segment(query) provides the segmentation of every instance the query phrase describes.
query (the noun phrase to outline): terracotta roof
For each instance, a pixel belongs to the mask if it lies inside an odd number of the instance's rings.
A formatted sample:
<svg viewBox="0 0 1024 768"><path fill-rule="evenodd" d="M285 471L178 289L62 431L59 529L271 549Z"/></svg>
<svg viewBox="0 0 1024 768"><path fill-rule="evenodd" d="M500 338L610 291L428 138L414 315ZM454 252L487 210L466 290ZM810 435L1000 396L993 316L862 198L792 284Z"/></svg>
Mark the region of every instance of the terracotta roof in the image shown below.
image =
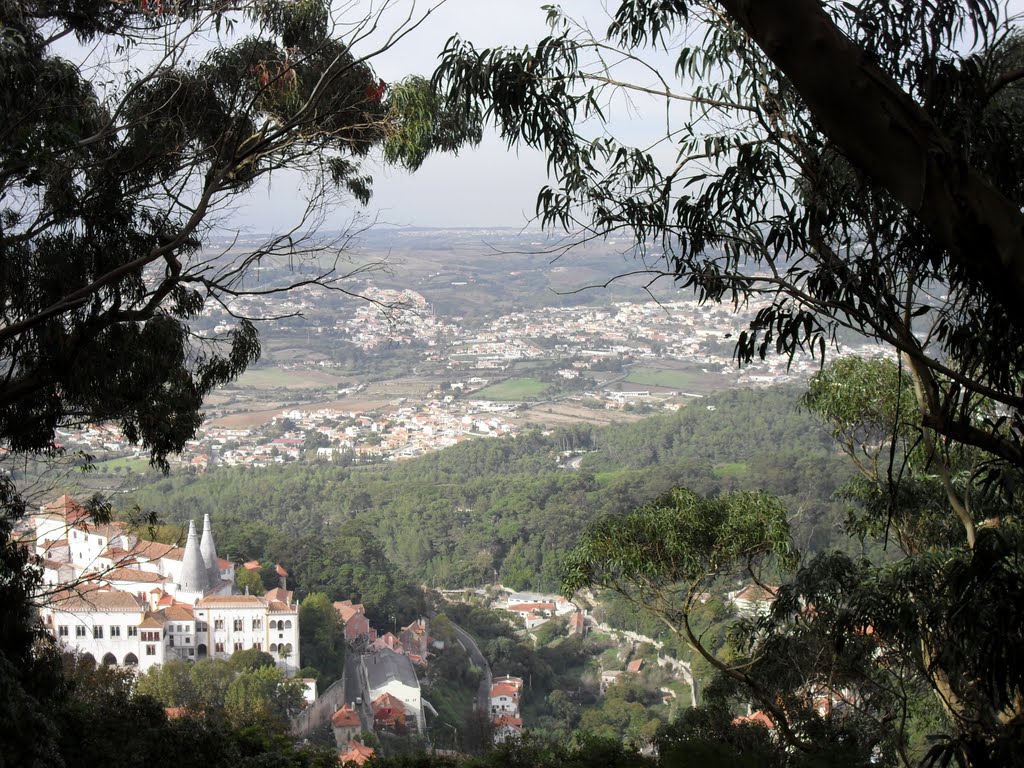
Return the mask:
<svg viewBox="0 0 1024 768"><path fill-rule="evenodd" d="M140 628L162 628L165 622L162 612L147 612L143 620L139 625Z"/></svg>
<svg viewBox="0 0 1024 768"><path fill-rule="evenodd" d="M348 727L361 727L361 721L358 715L355 711L349 704L345 704L338 710L334 714L331 719L332 725L339 728Z"/></svg>
<svg viewBox="0 0 1024 768"><path fill-rule="evenodd" d="M358 765L363 765L373 757L376 752L371 748L363 745L353 740L349 742L348 750L340 754L338 759L342 764L351 763Z"/></svg>
<svg viewBox="0 0 1024 768"><path fill-rule="evenodd" d="M539 610L546 611L555 611L555 606L551 603L536 602L534 603L522 603L510 606L508 610L514 612L526 612L528 613Z"/></svg>
<svg viewBox="0 0 1024 768"><path fill-rule="evenodd" d="M298 612L298 604L289 605L280 601L270 601L268 604L269 611L275 613L285 613L294 614Z"/></svg>
<svg viewBox="0 0 1024 768"><path fill-rule="evenodd" d="M385 692L379 696L372 703L372 709L376 712L383 709L389 709L401 712L405 712L405 706L402 701L389 692Z"/></svg>
<svg viewBox="0 0 1024 768"><path fill-rule="evenodd" d="M252 560L244 563L243 566L246 570L259 570L261 566L258 560Z"/></svg>
<svg viewBox="0 0 1024 768"><path fill-rule="evenodd" d="M278 576L287 578L289 575L287 571L279 564L275 564L275 571Z"/></svg>
<svg viewBox="0 0 1024 768"><path fill-rule="evenodd" d="M492 685L490 695L492 698L502 696L506 696L514 698L518 695L518 689L513 685L502 683Z"/></svg>
<svg viewBox="0 0 1024 768"><path fill-rule="evenodd" d="M64 495L44 506L44 513L53 513L61 515L69 522L73 523L83 518L88 518L90 514L88 510L71 497Z"/></svg>
<svg viewBox="0 0 1024 768"><path fill-rule="evenodd" d="M118 567L107 571L102 574L102 579L117 581L125 581L155 583L162 583L168 581L168 578L156 573L125 567Z"/></svg>
<svg viewBox="0 0 1024 768"><path fill-rule="evenodd" d="M293 596L293 592L285 589L275 588L264 593L263 597L268 600L274 601L278 601L286 603L290 603Z"/></svg>
<svg viewBox="0 0 1024 768"><path fill-rule="evenodd" d="M187 605L177 604L166 608L163 612L165 616L168 620L181 621L194 621L195 618L193 609Z"/></svg>
<svg viewBox="0 0 1024 768"><path fill-rule="evenodd" d="M741 600L751 602L770 602L774 600L776 596L777 588L768 587L767 589L755 584L749 584L733 596L733 600Z"/></svg>
<svg viewBox="0 0 1024 768"><path fill-rule="evenodd" d="M494 718L493 723L495 727L511 726L520 730L523 722L521 718L505 714Z"/></svg>
<svg viewBox="0 0 1024 768"><path fill-rule="evenodd" d="M732 722L733 725L746 724L759 725L774 731L775 727L773 720L766 713L761 710L757 710L748 716L743 716L735 718Z"/></svg>
<svg viewBox="0 0 1024 768"><path fill-rule="evenodd" d="M267 604L260 597L252 595L213 595L202 598L198 603L198 607L220 607L233 606L248 607L263 606Z"/></svg>
<svg viewBox="0 0 1024 768"><path fill-rule="evenodd" d="M118 591L105 591L97 589L87 590L64 591L54 594L49 601L50 606L58 610L70 612L88 612L92 611L107 612L123 611L128 612L141 612L144 606L136 596L130 593Z"/></svg>
<svg viewBox="0 0 1024 768"><path fill-rule="evenodd" d="M353 604L351 600L334 602L333 606L337 611L343 621L348 622L354 615L366 613L363 604Z"/></svg>
<svg viewBox="0 0 1024 768"><path fill-rule="evenodd" d="M642 668L644 663L644 659L636 659L628 663L627 668L627 672L636 673L640 672Z"/></svg>
<svg viewBox="0 0 1024 768"><path fill-rule="evenodd" d="M149 560L157 560L163 558L167 558L175 560L181 560L184 555L184 549L174 545L170 545L157 542L140 539L129 553L132 555L145 558Z"/></svg>

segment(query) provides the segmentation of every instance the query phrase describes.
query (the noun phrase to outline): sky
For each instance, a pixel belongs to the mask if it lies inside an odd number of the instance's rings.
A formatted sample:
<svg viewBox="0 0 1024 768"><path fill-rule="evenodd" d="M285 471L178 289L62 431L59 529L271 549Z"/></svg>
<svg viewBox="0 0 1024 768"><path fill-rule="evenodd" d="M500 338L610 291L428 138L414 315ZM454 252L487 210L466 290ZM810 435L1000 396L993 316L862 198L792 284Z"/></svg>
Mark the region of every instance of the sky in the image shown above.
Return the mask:
<svg viewBox="0 0 1024 768"><path fill-rule="evenodd" d="M364 214L386 224L420 227L524 227L532 216L537 194L547 179L544 157L530 149L511 150L492 132L478 148L466 148L457 155L433 155L413 174L375 163L367 167L374 180L374 195ZM374 60L374 70L388 83L410 75L431 76L446 41L456 32L479 48L507 45L520 46L538 41L550 32L545 23L544 0L448 0L389 52ZM278 178L270 188L254 191L250 203L235 214L235 222L246 227L284 226L300 212L294 178ZM604 20L599 0L562 0L562 9L577 16L588 12ZM400 0L392 17L396 23L409 8L409 2ZM419 0L417 7L422 11L430 6ZM357 1L356 6L367 7L369 3Z"/></svg>

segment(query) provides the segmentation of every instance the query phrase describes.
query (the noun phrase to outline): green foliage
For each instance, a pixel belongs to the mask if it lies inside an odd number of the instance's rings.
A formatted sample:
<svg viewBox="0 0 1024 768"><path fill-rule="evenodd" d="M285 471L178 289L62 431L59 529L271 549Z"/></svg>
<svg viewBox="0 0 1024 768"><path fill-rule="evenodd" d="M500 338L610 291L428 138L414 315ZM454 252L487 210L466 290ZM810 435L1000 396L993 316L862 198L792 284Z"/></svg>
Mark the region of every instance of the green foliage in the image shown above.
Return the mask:
<svg viewBox="0 0 1024 768"><path fill-rule="evenodd" d="M286 734L290 720L303 706L303 689L300 681L286 678L268 655L260 652L239 651L228 660L205 659L195 664L174 660L152 668L138 679L138 694L158 701L162 706L185 708L197 716L212 720L223 720L230 728L241 729L256 725L268 733Z"/></svg>
<svg viewBox="0 0 1024 768"><path fill-rule="evenodd" d="M289 586L302 594L320 590L335 600L354 598L366 604L374 621L389 621L388 603L403 617L414 618L420 601L408 581L446 588L500 582L515 589L555 589L559 584L563 559L587 524L598 517L622 513L681 484L703 493L764 488L801 512L790 521L798 548L813 552L835 543L845 507L830 498L852 471L830 446L828 434L798 407L794 389L722 393L701 403L717 406L713 412L698 406L603 430L580 424L546 436L531 430L513 440L476 441L406 462L354 469L324 464L260 470L218 469L198 477L154 478L140 484L131 499L169 519L180 520L207 510L221 523L218 545L232 559L284 563L290 572ZM577 473L558 468L560 450L588 450ZM717 477L712 464L746 462L749 471L742 477Z"/></svg>
<svg viewBox="0 0 1024 768"><path fill-rule="evenodd" d="M384 142L384 156L389 162L401 164L412 171L418 168L431 151L445 151L456 152L465 143L479 143L482 137L482 129L478 118L471 113L467 114L461 109L453 109L439 97L429 81L419 77L410 77L391 85L388 101L389 114L395 127Z"/></svg>
<svg viewBox="0 0 1024 768"><path fill-rule="evenodd" d="M236 568L235 573L235 585L241 592L259 596L263 594L266 590L259 570L242 568Z"/></svg>
<svg viewBox="0 0 1024 768"><path fill-rule="evenodd" d="M628 585L636 590L631 596L642 604L663 606L669 598L667 593L679 591L686 597L678 610L685 614L696 595L705 591L717 580L735 572L771 563L786 571L796 564L796 554L792 547L785 511L776 499L765 494L742 492L705 499L690 491L677 488L668 494L635 510L623 518L607 518L591 526L567 559L562 591L570 597L584 587Z"/></svg>
<svg viewBox="0 0 1024 768"><path fill-rule="evenodd" d="M232 668L239 672L252 671L275 666L275 662L272 656L268 653L255 648L236 651L230 656L227 662Z"/></svg>
<svg viewBox="0 0 1024 768"><path fill-rule="evenodd" d="M345 646L344 625L328 596L322 593L313 593L306 596L301 603L299 611L300 643L300 655L304 663L316 669L319 673L317 678L322 690L341 677L344 670L344 660Z"/></svg>

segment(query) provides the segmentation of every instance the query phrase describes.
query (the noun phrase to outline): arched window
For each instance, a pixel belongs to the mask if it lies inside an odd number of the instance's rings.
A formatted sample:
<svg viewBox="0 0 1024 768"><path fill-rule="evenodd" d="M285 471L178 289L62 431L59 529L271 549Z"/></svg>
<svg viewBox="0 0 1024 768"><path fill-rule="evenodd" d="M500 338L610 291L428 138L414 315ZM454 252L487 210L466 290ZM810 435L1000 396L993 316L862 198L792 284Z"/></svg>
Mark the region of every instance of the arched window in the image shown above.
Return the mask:
<svg viewBox="0 0 1024 768"><path fill-rule="evenodd" d="M292 653L292 644L288 643L280 646L279 652L281 657L284 658L290 656Z"/></svg>
<svg viewBox="0 0 1024 768"><path fill-rule="evenodd" d="M270 653L274 653L277 652L278 647L276 643L272 643L269 648Z"/></svg>
<svg viewBox="0 0 1024 768"><path fill-rule="evenodd" d="M289 629L293 628L292 627L292 621L288 620L284 622L284 628Z"/></svg>
<svg viewBox="0 0 1024 768"><path fill-rule="evenodd" d="M273 630L277 629L277 623L275 620L271 620L269 624L269 629Z"/></svg>
<svg viewBox="0 0 1024 768"><path fill-rule="evenodd" d="M109 666L116 665L117 663L116 657L111 653L107 652L102 659L102 664L105 666Z"/></svg>
<svg viewBox="0 0 1024 768"><path fill-rule="evenodd" d="M132 653L128 653L124 659L124 666L138 666L138 658Z"/></svg>

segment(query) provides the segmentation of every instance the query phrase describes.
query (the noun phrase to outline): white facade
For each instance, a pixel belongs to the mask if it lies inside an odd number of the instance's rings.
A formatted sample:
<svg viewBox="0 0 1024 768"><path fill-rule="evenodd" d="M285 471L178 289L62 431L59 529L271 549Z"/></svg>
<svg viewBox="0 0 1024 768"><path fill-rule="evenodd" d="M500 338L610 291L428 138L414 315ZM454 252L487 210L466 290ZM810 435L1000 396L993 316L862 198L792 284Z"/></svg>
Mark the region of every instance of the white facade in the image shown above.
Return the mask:
<svg viewBox="0 0 1024 768"><path fill-rule="evenodd" d="M35 528L34 550L43 560L43 580L48 592L42 597L41 618L54 637L66 648L91 656L99 663L137 667L143 671L168 659L195 660L210 656L226 658L236 651L255 648L270 653L286 675L300 669L298 605L292 602L292 593L283 588L270 591L266 596L232 595L234 564L216 557L209 518L205 519L202 550L193 524L185 547L141 540L117 524L93 525L86 510L66 496L57 501L42 508L31 520Z"/></svg>
<svg viewBox="0 0 1024 768"><path fill-rule="evenodd" d="M95 590L80 594L74 593L58 593L41 610L41 617L46 627L62 645L71 650L91 655L97 663L138 667L144 670L165 660L162 626L147 618L146 605L132 594Z"/></svg>

